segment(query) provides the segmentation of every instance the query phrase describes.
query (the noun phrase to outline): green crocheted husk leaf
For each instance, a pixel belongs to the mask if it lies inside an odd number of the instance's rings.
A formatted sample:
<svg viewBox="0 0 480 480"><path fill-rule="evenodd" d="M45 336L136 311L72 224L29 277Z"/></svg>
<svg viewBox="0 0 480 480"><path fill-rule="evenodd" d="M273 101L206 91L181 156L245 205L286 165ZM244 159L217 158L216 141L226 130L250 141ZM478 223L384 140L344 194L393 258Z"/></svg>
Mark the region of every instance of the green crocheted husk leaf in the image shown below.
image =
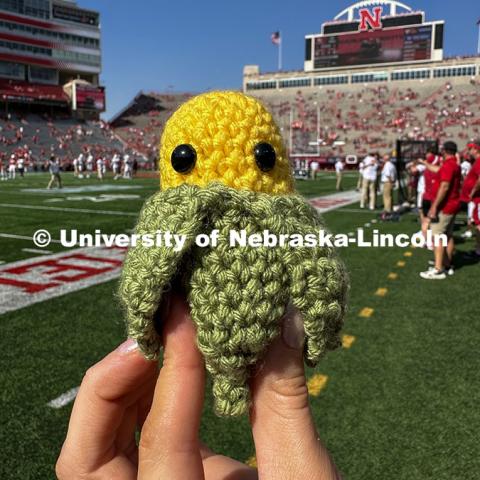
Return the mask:
<svg viewBox="0 0 480 480"><path fill-rule="evenodd" d="M154 316L161 302L164 291L169 289L171 280L178 274L177 270L185 253L190 250L197 234L201 231L208 203L202 204L198 195L198 189L193 186L184 185L180 188L167 190L153 195L145 204L140 214L135 231L139 235L170 231L174 233L186 235L184 251L176 252L172 248L164 246L147 247L139 244L129 250L123 268L120 285L119 296L126 310L127 330L129 336L137 341L141 350L147 358L153 359L158 356L161 346L161 339L155 328Z"/></svg>
<svg viewBox="0 0 480 480"><path fill-rule="evenodd" d="M120 297L127 310L128 335L137 340L143 353L149 358L156 358L162 344L154 326L154 317L164 291L175 277L182 276L186 285L193 319L197 327L197 338L200 349L205 356L207 369L213 374L217 411L223 415L238 415L248 409L248 393L245 386L249 370L262 356L266 347L279 333L280 321L288 302L292 302L303 314L306 337L305 360L314 365L327 350L335 348L340 344L339 335L345 313L348 281L344 266L332 248L286 247L228 247L228 231L245 229L249 233L262 233L265 229L276 235L315 234L325 229L318 213L299 195L273 195L235 190L218 183L213 183L206 188L184 185L157 193L146 203L139 217L137 233L154 233L158 230L187 235L187 242L182 253L166 247L145 248L140 245L129 250L122 275ZM220 231L219 247L213 248L200 248L193 245L197 233L210 233L214 228Z"/></svg>

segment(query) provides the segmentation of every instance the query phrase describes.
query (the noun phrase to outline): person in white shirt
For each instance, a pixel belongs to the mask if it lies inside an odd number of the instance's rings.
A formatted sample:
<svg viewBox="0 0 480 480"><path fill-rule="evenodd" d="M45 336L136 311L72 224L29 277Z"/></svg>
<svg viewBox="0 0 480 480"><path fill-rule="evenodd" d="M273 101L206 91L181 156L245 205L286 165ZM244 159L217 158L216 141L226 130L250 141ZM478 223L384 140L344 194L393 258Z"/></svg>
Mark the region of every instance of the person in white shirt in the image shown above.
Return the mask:
<svg viewBox="0 0 480 480"><path fill-rule="evenodd" d="M360 206L360 208L364 209L366 204L368 201L370 210L374 210L376 202L376 183L377 177L378 163L377 158L375 154L370 154L363 160L364 166L362 174L363 175L362 188L362 196Z"/></svg>
<svg viewBox="0 0 480 480"><path fill-rule="evenodd" d="M99 180L103 180L104 168L104 162L102 158L100 156L97 160L96 165L97 163L97 175Z"/></svg>
<svg viewBox="0 0 480 480"><path fill-rule="evenodd" d="M24 177L25 166L24 163L24 159L23 157L19 157L16 164L17 170L21 177Z"/></svg>
<svg viewBox="0 0 480 480"><path fill-rule="evenodd" d="M115 153L112 159L112 168L114 176L114 180L116 180L121 177L120 166L120 156L116 153Z"/></svg>
<svg viewBox="0 0 480 480"><path fill-rule="evenodd" d="M80 153L76 160L77 160L77 174L78 178L83 178L84 164L84 154L82 153ZM74 167L75 169L75 164Z"/></svg>
<svg viewBox="0 0 480 480"><path fill-rule="evenodd" d="M7 176L3 161L0 157L0 181L5 181L7 180Z"/></svg>
<svg viewBox="0 0 480 480"><path fill-rule="evenodd" d="M467 160L465 158L461 164L461 169L462 177L465 178L468 174L470 171L472 167L472 164Z"/></svg>
<svg viewBox="0 0 480 480"><path fill-rule="evenodd" d="M15 156L16 155L12 154L9 162L8 173L8 178L14 180L16 176L16 161Z"/></svg>
<svg viewBox="0 0 480 480"><path fill-rule="evenodd" d="M384 211L388 213L392 213L393 193L393 189L397 180L397 174L395 166L391 160L389 155L384 155L383 159L384 163L383 168L381 174L381 180L383 187L383 199Z"/></svg>
<svg viewBox="0 0 480 480"><path fill-rule="evenodd" d="M128 179L132 179L132 165L130 159L130 155L126 154L125 154L123 158L123 164L124 162L123 169L124 169L123 178Z"/></svg>
<svg viewBox="0 0 480 480"><path fill-rule="evenodd" d="M92 154L90 153L89 152L86 162L87 178L90 178L90 176L93 172L94 164L94 158Z"/></svg>
<svg viewBox="0 0 480 480"><path fill-rule="evenodd" d="M343 174L344 166L342 160L338 159L337 160L335 164L336 178L336 189L337 191L341 191L343 190L342 185Z"/></svg>
<svg viewBox="0 0 480 480"><path fill-rule="evenodd" d="M319 169L319 162L315 160L313 160L310 164L310 173L311 179L315 180L317 176L317 173Z"/></svg>

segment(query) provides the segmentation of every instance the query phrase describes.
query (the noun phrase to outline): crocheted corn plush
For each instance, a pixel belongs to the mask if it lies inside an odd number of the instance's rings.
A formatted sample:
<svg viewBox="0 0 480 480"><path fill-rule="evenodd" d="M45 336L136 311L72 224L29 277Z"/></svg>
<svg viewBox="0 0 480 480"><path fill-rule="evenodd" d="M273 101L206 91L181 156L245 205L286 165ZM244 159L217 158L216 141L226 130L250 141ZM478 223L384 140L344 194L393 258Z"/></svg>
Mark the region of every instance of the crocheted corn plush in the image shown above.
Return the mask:
<svg viewBox="0 0 480 480"><path fill-rule="evenodd" d="M213 381L213 394L216 413L223 416L235 416L248 412L250 398L248 379L270 343L279 335L287 305L292 304L302 313L306 337L305 361L314 366L325 352L340 345L339 335L345 311L347 279L344 267L332 248L286 246L231 246L231 233L244 231L249 236L267 231L276 236L318 234L324 227L316 211L295 191L290 165L278 128L271 115L259 101L242 93L225 91L203 94L189 100L174 113L165 125L160 148L160 167L161 189L148 200L141 211L136 229L138 235L162 232L183 235L186 240L181 250L166 246L147 247L139 243L128 251L121 280L120 296L126 308L128 335L138 341L139 347L147 358L157 358L161 348L161 320L158 310L166 291L179 285L185 291L197 332L197 342ZM214 230L219 230L217 246L197 246L196 239L199 234L209 234Z"/></svg>

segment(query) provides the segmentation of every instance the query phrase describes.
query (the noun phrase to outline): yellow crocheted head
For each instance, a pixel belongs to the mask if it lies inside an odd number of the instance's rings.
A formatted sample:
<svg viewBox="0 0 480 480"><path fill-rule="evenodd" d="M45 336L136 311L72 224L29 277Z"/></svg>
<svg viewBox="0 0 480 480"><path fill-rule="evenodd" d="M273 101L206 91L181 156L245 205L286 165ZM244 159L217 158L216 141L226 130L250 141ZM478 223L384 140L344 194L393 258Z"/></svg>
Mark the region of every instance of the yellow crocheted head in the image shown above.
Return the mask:
<svg viewBox="0 0 480 480"><path fill-rule="evenodd" d="M228 91L217 91L200 95L191 99L180 107L167 122L161 139L160 156L160 174L162 190L186 183L203 187L212 182L220 182L228 186L239 190L244 189L272 194L285 194L293 192L293 179L287 154L278 128L271 115L259 101L240 92ZM196 156L194 165L188 172L182 173L172 167L172 152L181 145L191 147ZM275 162L267 168L260 168L258 160L258 145L268 148L273 146Z"/></svg>

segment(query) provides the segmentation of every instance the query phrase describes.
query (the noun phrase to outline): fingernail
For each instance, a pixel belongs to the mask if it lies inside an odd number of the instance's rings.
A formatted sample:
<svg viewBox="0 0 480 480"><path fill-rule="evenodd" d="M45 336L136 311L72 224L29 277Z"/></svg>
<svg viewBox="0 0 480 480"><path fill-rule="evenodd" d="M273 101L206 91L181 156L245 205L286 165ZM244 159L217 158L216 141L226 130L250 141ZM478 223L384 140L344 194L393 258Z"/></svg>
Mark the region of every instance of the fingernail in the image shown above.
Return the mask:
<svg viewBox="0 0 480 480"><path fill-rule="evenodd" d="M282 328L282 337L285 344L290 348L297 350L303 349L304 344L305 340L305 335L302 316L298 309L289 307L287 310L287 314L284 320Z"/></svg>
<svg viewBox="0 0 480 480"><path fill-rule="evenodd" d="M117 348L117 352L122 355L127 354L134 351L138 349L138 345L137 341L131 338L129 338Z"/></svg>

